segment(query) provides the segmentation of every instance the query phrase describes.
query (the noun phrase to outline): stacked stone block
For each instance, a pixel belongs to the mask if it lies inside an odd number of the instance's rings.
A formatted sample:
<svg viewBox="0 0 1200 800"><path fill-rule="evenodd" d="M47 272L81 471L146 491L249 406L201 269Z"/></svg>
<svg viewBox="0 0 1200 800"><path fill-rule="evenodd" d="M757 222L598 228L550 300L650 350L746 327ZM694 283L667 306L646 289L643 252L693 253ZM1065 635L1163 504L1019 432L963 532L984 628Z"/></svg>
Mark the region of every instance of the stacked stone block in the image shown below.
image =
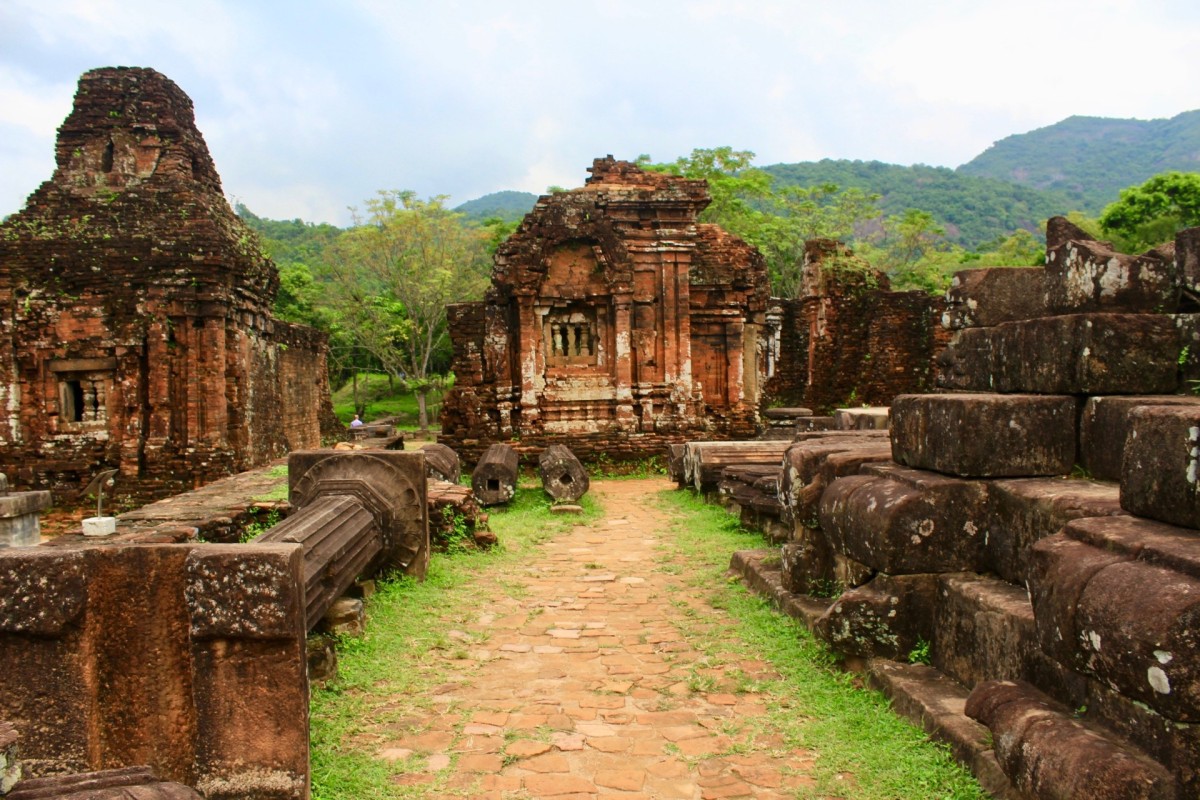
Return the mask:
<svg viewBox="0 0 1200 800"><path fill-rule="evenodd" d="M782 587L796 593L820 594L848 563L858 566L813 630L850 660L864 659L876 680L955 747L990 787L1024 797L1200 797L1200 474L1200 403L1190 392L1196 319L1187 305L1188 267L1200 262L1200 234L1185 230L1174 243L1135 257L1119 254L1060 219L1050 221L1045 269L973 270L957 275L943 322L955 336L938 361L942 394L899 396L891 406L890 453L875 463L868 448L855 458L827 439L795 442L787 455L779 494L794 528L782 551ZM891 662L925 660L933 668Z"/></svg>

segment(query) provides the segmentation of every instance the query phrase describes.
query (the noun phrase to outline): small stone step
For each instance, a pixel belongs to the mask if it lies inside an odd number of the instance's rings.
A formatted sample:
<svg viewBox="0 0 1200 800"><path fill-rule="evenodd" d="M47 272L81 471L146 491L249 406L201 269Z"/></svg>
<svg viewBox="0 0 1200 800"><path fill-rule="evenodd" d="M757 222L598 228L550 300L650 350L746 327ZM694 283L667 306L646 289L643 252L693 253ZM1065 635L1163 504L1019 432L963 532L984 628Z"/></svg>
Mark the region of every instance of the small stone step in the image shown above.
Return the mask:
<svg viewBox="0 0 1200 800"><path fill-rule="evenodd" d="M946 743L957 760L970 768L989 795L996 800L1027 800L1015 790L995 759L991 746L991 734L985 726L965 715L968 690L933 667L917 664L904 664L884 659L872 659L867 666L871 683L888 697L895 712L919 726L935 739Z"/></svg>
<svg viewBox="0 0 1200 800"><path fill-rule="evenodd" d="M1032 797L1085 798L1092 800L1174 800L1178 795L1176 781L1164 766L1109 732L1083 722L1068 709L1027 683L1016 681L992 681L977 686L968 698L966 713L989 728L998 763L1016 788Z"/></svg>
<svg viewBox="0 0 1200 800"><path fill-rule="evenodd" d="M1005 323L989 328L972 328L960 331L945 352L939 356L939 387L984 392L1096 395L1113 394L1169 394L1179 389L1178 358L1184 339L1171 317L1164 314L1090 313L1048 317Z"/></svg>
<svg viewBox="0 0 1200 800"><path fill-rule="evenodd" d="M939 575L936 615L932 625L931 653L934 666L966 686L973 686L985 680L1021 678L1027 673L1026 658L1037 646L1037 635L1032 606L1025 590L991 577L970 573Z"/></svg>
<svg viewBox="0 0 1200 800"><path fill-rule="evenodd" d="M801 621L810 629L833 602L829 599L812 597L787 591L782 584L778 550L747 550L735 552L731 557L730 572L741 577L749 588L761 596L768 598L783 613Z"/></svg>
<svg viewBox="0 0 1200 800"><path fill-rule="evenodd" d="M938 576L929 574L893 576L879 574L867 583L843 592L813 628L813 633L839 654L859 657L904 660L923 642L929 642L933 637L934 608L937 601Z"/></svg>
<svg viewBox="0 0 1200 800"><path fill-rule="evenodd" d="M987 558L990 569L1005 579L1023 587L1027 576L1028 548L1035 542L1056 533L1070 520L1085 517L1102 517L1126 514L1121 508L1118 484L1057 477L1000 480L990 483L987 525Z"/></svg>
<svg viewBox="0 0 1200 800"><path fill-rule="evenodd" d="M938 394L897 396L892 405L892 443L894 460L903 465L965 477L1029 477L1067 474L1071 472L1076 452L1076 398L1064 395L986 394Z"/></svg>

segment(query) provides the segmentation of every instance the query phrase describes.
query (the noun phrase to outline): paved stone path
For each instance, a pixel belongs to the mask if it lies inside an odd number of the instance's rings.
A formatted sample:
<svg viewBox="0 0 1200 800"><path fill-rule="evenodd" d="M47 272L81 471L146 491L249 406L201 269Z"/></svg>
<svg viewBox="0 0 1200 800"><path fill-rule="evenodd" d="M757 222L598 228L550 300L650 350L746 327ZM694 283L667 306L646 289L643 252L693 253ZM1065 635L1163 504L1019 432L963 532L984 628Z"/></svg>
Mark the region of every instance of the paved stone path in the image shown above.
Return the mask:
<svg viewBox="0 0 1200 800"><path fill-rule="evenodd" d="M724 613L707 605L679 570L663 564L660 546L669 535L669 512L656 508L651 495L669 486L665 479L595 481L592 488L607 514L591 527L582 526L541 546L539 559L526 565L516 593L495 589L494 601L473 623L448 634L464 643L472 663L454 683L439 688L435 702L445 710L419 732L382 743L380 758L426 757L425 772L399 776L402 783L422 784L442 770L455 769L445 792L430 791L426 797L541 798L580 800L599 798L647 798L705 800L742 797L785 798L812 782L805 773L812 760L805 752L789 748L762 725L765 698L753 691L753 681L777 676L760 661L709 659L682 633L721 619Z"/></svg>

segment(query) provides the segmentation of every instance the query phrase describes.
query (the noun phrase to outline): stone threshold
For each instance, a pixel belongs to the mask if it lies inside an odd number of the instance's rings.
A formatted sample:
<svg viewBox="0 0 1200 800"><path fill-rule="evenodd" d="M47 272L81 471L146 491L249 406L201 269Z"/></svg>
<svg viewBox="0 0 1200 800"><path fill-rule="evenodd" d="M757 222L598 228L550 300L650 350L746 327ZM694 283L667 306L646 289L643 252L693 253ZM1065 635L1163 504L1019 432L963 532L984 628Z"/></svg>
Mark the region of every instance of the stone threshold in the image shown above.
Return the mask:
<svg viewBox="0 0 1200 800"><path fill-rule="evenodd" d="M880 659L847 658L839 661L845 670L865 673L872 686L888 697L894 712L920 727L934 740L947 744L956 759L971 771L987 793L997 800L1020 800L1024 799L1000 768L990 743L991 734L986 727L965 715L964 710L969 691L959 683L931 666ZM783 588L778 549L735 551L731 558L729 573L737 576L755 593L769 600L781 612L800 621L810 630L835 600L794 594Z"/></svg>

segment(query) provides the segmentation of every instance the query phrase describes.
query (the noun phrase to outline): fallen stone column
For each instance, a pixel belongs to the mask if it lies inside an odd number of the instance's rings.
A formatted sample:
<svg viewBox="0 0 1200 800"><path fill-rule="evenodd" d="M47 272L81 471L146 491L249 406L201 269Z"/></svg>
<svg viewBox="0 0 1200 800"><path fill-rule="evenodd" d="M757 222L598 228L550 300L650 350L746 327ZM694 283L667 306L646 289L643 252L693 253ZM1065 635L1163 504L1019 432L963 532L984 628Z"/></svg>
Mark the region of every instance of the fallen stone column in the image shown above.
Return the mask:
<svg viewBox="0 0 1200 800"><path fill-rule="evenodd" d="M481 505L488 506L503 504L509 502L515 494L518 477L519 462L517 453L511 446L501 443L497 443L490 446L481 457L472 474L472 488Z"/></svg>
<svg viewBox="0 0 1200 800"><path fill-rule="evenodd" d="M571 503L576 502L587 492L590 484L588 474L578 459L565 445L557 444L546 447L539 457L539 472L544 489L554 500Z"/></svg>
<svg viewBox="0 0 1200 800"><path fill-rule="evenodd" d="M425 573L429 556L424 457L418 454L395 451L354 452L301 451L289 457L289 494L295 510L291 516L259 537L259 544L293 543L302 545L303 554L307 628L312 629L336 599L344 593L357 577L385 567L398 569L421 579Z"/></svg>
<svg viewBox="0 0 1200 800"><path fill-rule="evenodd" d="M357 497L349 496L326 496L318 499L261 535L257 541L261 543L294 543L303 546L303 569L306 605L306 628L312 630L331 606L377 558L383 549L382 532L374 516Z"/></svg>
<svg viewBox="0 0 1200 800"><path fill-rule="evenodd" d="M426 443L419 448L425 455L427 471L430 477L457 484L461 478L461 463L458 455L453 449L446 445L438 443Z"/></svg>
<svg viewBox="0 0 1200 800"><path fill-rule="evenodd" d="M790 442L775 440L757 441L706 442L688 443L685 453L685 474L693 487L701 492L714 490L726 466L767 465L779 466Z"/></svg>

